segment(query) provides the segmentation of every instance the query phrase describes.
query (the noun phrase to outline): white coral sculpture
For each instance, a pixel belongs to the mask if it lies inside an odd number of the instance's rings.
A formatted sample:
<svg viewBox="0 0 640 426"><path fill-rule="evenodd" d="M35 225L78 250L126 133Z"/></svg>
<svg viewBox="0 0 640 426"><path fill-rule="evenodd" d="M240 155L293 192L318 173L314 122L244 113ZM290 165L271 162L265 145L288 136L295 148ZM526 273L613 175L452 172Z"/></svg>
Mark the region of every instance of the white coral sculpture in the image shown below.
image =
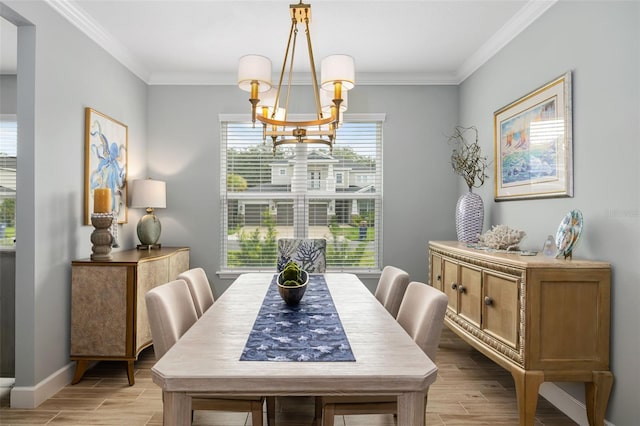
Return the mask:
<svg viewBox="0 0 640 426"><path fill-rule="evenodd" d="M506 225L497 225L492 227L492 229L479 236L479 243L491 249L505 250L518 250L519 244L524 238L526 236L526 232L517 229L513 229Z"/></svg>

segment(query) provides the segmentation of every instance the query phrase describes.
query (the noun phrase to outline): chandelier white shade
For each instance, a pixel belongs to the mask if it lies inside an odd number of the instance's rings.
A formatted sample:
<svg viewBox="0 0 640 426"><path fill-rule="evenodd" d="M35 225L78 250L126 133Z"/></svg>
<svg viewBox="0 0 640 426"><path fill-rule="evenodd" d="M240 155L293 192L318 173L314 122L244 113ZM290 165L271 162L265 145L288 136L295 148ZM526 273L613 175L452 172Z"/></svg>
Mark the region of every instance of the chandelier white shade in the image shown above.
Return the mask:
<svg viewBox="0 0 640 426"><path fill-rule="evenodd" d="M253 124L257 120L263 124L263 138L265 142L268 137L272 139L274 154L277 146L284 144L301 143L319 143L328 145L332 151L336 135L336 129L340 124L341 113L346 109L346 92L355 86L355 70L354 59L347 55L334 55L324 58L321 65L322 83L318 83L309 27L311 16L311 5L301 3L290 5L291 25L280 75L276 86L271 83L271 61L262 55L245 55L240 58L238 72L238 84L241 89L250 92L251 114ZM298 32L298 24L303 24L311 73L311 85L313 90L315 103L315 119L304 121L287 120L287 110L292 81L295 50ZM289 76L286 82L285 99L281 98L285 73ZM331 91L327 94L323 93L324 89Z"/></svg>
<svg viewBox="0 0 640 426"><path fill-rule="evenodd" d="M321 63L321 87L327 90L332 90L335 83L341 83L343 90L351 90L355 85L355 63L353 57L341 54L339 55L332 55L323 59Z"/></svg>
<svg viewBox="0 0 640 426"><path fill-rule="evenodd" d="M321 89L320 94L321 104L321 108L324 114L331 114L331 108L333 105L333 98L334 90L329 90ZM342 101L340 105L339 112L345 112L348 108L348 91L342 91Z"/></svg>
<svg viewBox="0 0 640 426"><path fill-rule="evenodd" d="M258 92L266 92L271 88L272 64L270 59L264 56L258 55L246 55L240 58L238 68L238 84L241 89L250 92L251 88L252 82L257 81L258 83Z"/></svg>

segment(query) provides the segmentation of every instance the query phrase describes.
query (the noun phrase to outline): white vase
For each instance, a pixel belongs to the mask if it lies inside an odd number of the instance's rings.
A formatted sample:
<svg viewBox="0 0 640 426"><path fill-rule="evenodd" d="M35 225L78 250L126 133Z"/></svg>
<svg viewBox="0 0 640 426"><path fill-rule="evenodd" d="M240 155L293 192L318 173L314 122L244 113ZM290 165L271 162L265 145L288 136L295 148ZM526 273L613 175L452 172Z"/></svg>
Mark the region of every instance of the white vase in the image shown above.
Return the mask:
<svg viewBox="0 0 640 426"><path fill-rule="evenodd" d="M482 198L470 190L466 194L462 195L458 200L456 207L456 229L458 241L470 243L477 243L479 235L482 234L484 214L484 208Z"/></svg>

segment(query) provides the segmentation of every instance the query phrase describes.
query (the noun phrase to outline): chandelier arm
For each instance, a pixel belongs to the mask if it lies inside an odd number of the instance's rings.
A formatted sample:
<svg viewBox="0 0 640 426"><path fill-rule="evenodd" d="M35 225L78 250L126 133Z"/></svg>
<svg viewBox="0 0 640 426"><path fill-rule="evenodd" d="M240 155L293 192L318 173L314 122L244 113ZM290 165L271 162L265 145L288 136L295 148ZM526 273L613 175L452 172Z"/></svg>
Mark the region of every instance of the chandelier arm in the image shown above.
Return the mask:
<svg viewBox="0 0 640 426"><path fill-rule="evenodd" d="M264 124L268 124L276 126L285 127L304 127L326 125L330 124L336 120L334 116L315 120L305 121L298 121L277 120L266 117L257 114L257 119Z"/></svg>
<svg viewBox="0 0 640 426"><path fill-rule="evenodd" d="M316 107L316 114L318 119L322 119L323 117L320 100L315 64L310 33L309 24L309 20L307 16L305 19L305 31L307 43L309 59L311 71L314 96Z"/></svg>
<svg viewBox="0 0 640 426"><path fill-rule="evenodd" d="M285 108L284 115L284 121L286 121L289 109L289 103L291 91L292 82L293 78L293 67L294 63L297 40L298 31L297 27L297 23L295 20L293 21L295 28L293 35L293 44L291 48L291 55L289 67L289 75L287 85L287 91Z"/></svg>
<svg viewBox="0 0 640 426"><path fill-rule="evenodd" d="M291 48L292 35L293 35L297 28L296 20L292 18L292 20L289 34L285 53L280 74L278 86L273 110L272 114L272 118L274 118L279 105L280 95L283 79L286 68L287 59ZM295 37L294 39L294 46L295 44Z"/></svg>

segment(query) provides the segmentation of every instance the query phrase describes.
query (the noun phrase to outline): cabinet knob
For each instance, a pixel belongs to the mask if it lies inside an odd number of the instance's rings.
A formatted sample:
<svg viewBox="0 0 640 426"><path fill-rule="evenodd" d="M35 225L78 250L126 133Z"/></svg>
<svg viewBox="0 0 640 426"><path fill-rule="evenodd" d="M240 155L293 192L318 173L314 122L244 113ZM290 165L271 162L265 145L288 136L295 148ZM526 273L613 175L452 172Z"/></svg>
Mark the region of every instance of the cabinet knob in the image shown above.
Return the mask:
<svg viewBox="0 0 640 426"><path fill-rule="evenodd" d="M487 296L485 296L484 301L485 305L489 306L493 304L493 299L491 297Z"/></svg>
<svg viewBox="0 0 640 426"><path fill-rule="evenodd" d="M465 293L466 291L466 287L462 286L464 285L459 285L458 288L460 293Z"/></svg>
<svg viewBox="0 0 640 426"><path fill-rule="evenodd" d="M456 290L457 288L457 284L454 282L452 282L451 285L451 289Z"/></svg>

